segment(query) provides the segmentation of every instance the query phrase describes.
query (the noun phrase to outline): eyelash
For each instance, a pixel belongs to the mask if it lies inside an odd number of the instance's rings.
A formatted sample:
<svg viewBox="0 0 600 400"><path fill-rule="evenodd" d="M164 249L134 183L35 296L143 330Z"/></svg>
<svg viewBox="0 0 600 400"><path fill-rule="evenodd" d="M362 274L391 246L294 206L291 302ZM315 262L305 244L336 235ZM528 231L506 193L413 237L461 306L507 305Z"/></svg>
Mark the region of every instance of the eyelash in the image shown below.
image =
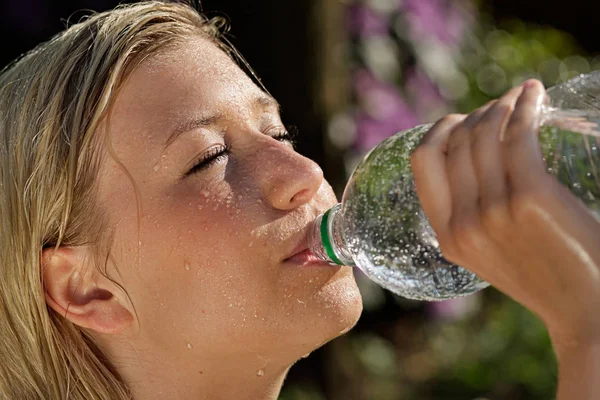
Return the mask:
<svg viewBox="0 0 600 400"><path fill-rule="evenodd" d="M223 147L214 149L208 154L204 156L196 163L184 177L201 172L228 155L231 150L231 146L229 145ZM298 128L294 126L286 127L286 130L280 132L271 137L276 140L283 141L288 141L295 148L296 141L294 140L298 133Z"/></svg>

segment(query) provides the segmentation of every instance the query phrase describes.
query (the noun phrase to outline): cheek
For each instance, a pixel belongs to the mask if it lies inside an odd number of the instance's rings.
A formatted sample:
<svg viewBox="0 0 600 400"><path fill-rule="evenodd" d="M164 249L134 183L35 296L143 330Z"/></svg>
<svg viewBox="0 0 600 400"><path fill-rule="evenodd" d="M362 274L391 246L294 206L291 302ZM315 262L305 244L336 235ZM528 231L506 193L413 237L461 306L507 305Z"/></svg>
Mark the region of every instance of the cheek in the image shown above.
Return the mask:
<svg viewBox="0 0 600 400"><path fill-rule="evenodd" d="M201 332L205 335L222 335L224 330L238 329L254 320L262 320L269 303L277 303L267 298L276 284L276 276L266 261L267 249L264 242L256 239L252 233L258 224L262 213L256 201L250 202L241 194L230 193L220 197L208 192L200 192L200 196L192 200L170 204L164 201L160 204L164 211L148 212L149 217L141 219L141 261L136 273L128 280L137 290L138 300L145 310L146 325L165 326L162 336L175 326L182 332ZM135 264L135 254L131 253L128 258ZM133 231L129 237L138 237ZM163 322L170 321L167 328Z"/></svg>

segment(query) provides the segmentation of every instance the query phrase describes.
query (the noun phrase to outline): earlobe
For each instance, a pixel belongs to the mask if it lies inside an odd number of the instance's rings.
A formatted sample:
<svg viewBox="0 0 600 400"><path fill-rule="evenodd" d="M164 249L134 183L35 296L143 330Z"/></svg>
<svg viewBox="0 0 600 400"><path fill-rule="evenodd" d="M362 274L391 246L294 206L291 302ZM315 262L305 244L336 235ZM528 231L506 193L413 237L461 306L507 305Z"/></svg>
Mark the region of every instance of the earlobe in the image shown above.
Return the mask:
<svg viewBox="0 0 600 400"><path fill-rule="evenodd" d="M42 252L42 270L46 302L55 311L76 325L102 333L113 334L119 333L127 329L133 321L133 317L126 304L119 295L117 285L104 276L89 262L88 249L84 247L72 247L64 246L57 249L52 248L46 249Z"/></svg>

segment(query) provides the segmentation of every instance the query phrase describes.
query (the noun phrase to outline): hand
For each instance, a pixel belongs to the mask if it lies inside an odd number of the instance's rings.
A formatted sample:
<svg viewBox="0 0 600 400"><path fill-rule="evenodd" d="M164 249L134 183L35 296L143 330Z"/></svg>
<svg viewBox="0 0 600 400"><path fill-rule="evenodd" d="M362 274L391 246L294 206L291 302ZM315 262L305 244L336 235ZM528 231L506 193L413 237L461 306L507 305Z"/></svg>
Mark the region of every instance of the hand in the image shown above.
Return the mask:
<svg viewBox="0 0 600 400"><path fill-rule="evenodd" d="M537 314L547 326L554 342L597 342L600 337L600 223L584 205L546 171L537 137L541 106L545 98L545 90L540 82L532 80L509 91L500 99L487 104L468 115L451 115L442 119L432 127L413 154L411 162L418 194L425 212L438 237L442 252L447 259L472 271Z"/></svg>

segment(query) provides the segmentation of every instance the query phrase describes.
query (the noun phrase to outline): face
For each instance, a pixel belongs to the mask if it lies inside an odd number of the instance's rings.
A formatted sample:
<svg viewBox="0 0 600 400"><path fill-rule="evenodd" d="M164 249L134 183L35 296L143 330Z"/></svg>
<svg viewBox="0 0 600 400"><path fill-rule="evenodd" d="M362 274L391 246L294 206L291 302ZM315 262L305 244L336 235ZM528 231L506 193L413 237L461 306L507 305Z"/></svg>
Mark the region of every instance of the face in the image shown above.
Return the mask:
<svg viewBox="0 0 600 400"><path fill-rule="evenodd" d="M350 267L299 265L286 260L305 236L307 226L316 216L336 203L336 198L317 164L295 152L289 142L276 138L285 132L276 103L262 91L216 46L201 38L191 38L183 44L146 59L125 83L118 95L110 117L99 128L111 136L112 156L107 156L100 175L100 200L117 230L110 258L135 308L139 324L138 339L175 357L255 353L267 358L297 358L353 326L362 310L360 298Z"/></svg>

